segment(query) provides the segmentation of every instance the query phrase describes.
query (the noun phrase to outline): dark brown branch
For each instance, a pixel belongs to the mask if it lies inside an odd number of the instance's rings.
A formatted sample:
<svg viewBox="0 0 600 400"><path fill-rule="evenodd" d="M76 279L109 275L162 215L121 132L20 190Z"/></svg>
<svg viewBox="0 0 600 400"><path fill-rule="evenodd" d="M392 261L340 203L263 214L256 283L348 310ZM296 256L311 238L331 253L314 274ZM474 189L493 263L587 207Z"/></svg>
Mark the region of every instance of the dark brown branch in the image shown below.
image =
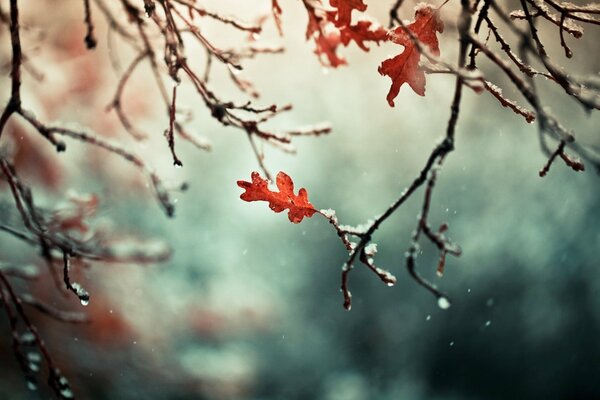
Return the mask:
<svg viewBox="0 0 600 400"><path fill-rule="evenodd" d="M122 75L117 86L117 90L113 99L113 100L106 110L114 109L121 123L127 132L132 135L135 139L140 140L145 139L147 136L143 133L138 131L129 120L129 119L123 109L122 102L123 92L126 84L134 71L144 58L150 55L146 52L142 52L136 57L134 59Z"/></svg>
<svg viewBox="0 0 600 400"><path fill-rule="evenodd" d="M87 315L83 313L60 310L48 304L47 304L28 294L22 294L20 297L23 303L35 309L41 313L55 320L60 322L76 324L89 323L90 321Z"/></svg>
<svg viewBox="0 0 600 400"><path fill-rule="evenodd" d="M568 14L567 12L562 12L561 15L559 30L559 34L561 46L562 46L565 52L565 56L568 58L572 58L573 54L573 53L566 43L564 36L564 28L565 18L566 18Z"/></svg>
<svg viewBox="0 0 600 400"><path fill-rule="evenodd" d="M401 22L398 15L398 11L401 7L404 1L405 0L395 0L395 2L391 8L390 7L389 16L388 28L391 29L396 23L400 24Z"/></svg>
<svg viewBox="0 0 600 400"><path fill-rule="evenodd" d="M97 41L94 34L94 26L92 18L90 4L90 0L83 0L84 6L84 19L86 26L87 32L86 30L86 35L84 39L85 44L88 49L93 49L97 46Z"/></svg>
<svg viewBox="0 0 600 400"><path fill-rule="evenodd" d="M546 176L552 164L557 157L559 157L564 161L566 165L573 169L575 171L584 171L585 167L583 163L578 159L574 159L569 156L564 152L566 144L566 141L561 141L555 152L553 152L544 166L539 172L539 176L542 177Z"/></svg>
<svg viewBox="0 0 600 400"><path fill-rule="evenodd" d="M177 156L175 151L174 130L176 114L176 105L177 85L173 85L172 100L169 112L169 128L165 132L165 136L167 139L168 144L173 160L174 165L179 167L184 166L180 160Z"/></svg>
<svg viewBox="0 0 600 400"><path fill-rule="evenodd" d="M0 116L0 138L1 138L6 124L11 115L21 109L21 95L20 97L21 79L22 53L19 29L19 12L17 0L10 0L10 32L12 52L11 75L11 95L5 108Z"/></svg>
<svg viewBox="0 0 600 400"><path fill-rule="evenodd" d="M21 354L19 339L16 328L16 322L18 317L25 325L28 331L33 337L33 342L40 351L48 367L49 373L48 381L50 386L60 398L64 398L64 392L71 389L68 382L56 367L54 362L41 337L37 329L31 322L22 305L22 301L16 294L12 286L4 274L0 270L0 294L11 323L13 334L13 348L18 359L20 360ZM28 372L29 365L24 371L29 379L33 379L32 374ZM9 299L14 307L15 313L11 312L8 306ZM7 296L3 295L4 291L1 286L6 290Z"/></svg>
<svg viewBox="0 0 600 400"><path fill-rule="evenodd" d="M90 298L89 293L78 283L72 282L70 276L71 256L68 251L63 251L63 280L67 289L74 293L79 299L82 305L88 305Z"/></svg>

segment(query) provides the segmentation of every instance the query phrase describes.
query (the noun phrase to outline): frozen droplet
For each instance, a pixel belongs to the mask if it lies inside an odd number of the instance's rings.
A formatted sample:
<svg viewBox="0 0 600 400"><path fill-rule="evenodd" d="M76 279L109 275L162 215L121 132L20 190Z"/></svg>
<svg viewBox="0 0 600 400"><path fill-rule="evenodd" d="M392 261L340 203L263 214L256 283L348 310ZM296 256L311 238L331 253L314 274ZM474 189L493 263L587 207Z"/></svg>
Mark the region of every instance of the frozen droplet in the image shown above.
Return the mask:
<svg viewBox="0 0 600 400"><path fill-rule="evenodd" d="M38 276L39 275L39 271L37 267L34 265L30 264L24 266L19 269L22 273L22 274L29 278L34 278Z"/></svg>
<svg viewBox="0 0 600 400"><path fill-rule="evenodd" d="M490 321L492 320L489 320L485 322L485 326L488 327L490 326L492 322Z"/></svg>
<svg viewBox="0 0 600 400"><path fill-rule="evenodd" d="M440 308L445 310L449 308L451 305L450 301L446 298L446 297L442 296L438 298L438 305Z"/></svg>
<svg viewBox="0 0 600 400"><path fill-rule="evenodd" d="M29 345L34 344L35 340L35 337L33 333L29 331L27 331L22 334L21 335L19 339L21 343L25 345Z"/></svg>
<svg viewBox="0 0 600 400"><path fill-rule="evenodd" d="M35 352L31 352L27 353L27 359L31 362L35 363L39 363L41 360L41 356L39 353Z"/></svg>
<svg viewBox="0 0 600 400"><path fill-rule="evenodd" d="M90 298L89 294L86 289L82 287L79 283L75 282L71 284L72 289L78 297L80 301L83 306L87 306L89 303Z"/></svg>
<svg viewBox="0 0 600 400"><path fill-rule="evenodd" d="M32 391L36 391L38 387L36 382L32 380L27 380L26 384L28 389Z"/></svg>
<svg viewBox="0 0 600 400"><path fill-rule="evenodd" d="M449 344L449 346L452 346L450 347L454 346L454 341L451 341Z"/></svg>
<svg viewBox="0 0 600 400"><path fill-rule="evenodd" d="M70 388L66 388L60 391L60 396L65 399L73 399L74 397L72 390Z"/></svg>
<svg viewBox="0 0 600 400"><path fill-rule="evenodd" d="M471 293L471 289L469 287L467 290L467 293Z"/></svg>
<svg viewBox="0 0 600 400"><path fill-rule="evenodd" d="M329 68L325 67L323 67L322 70L323 75L328 75L330 71L329 72Z"/></svg>
<svg viewBox="0 0 600 400"><path fill-rule="evenodd" d="M430 321L431 319L431 315L427 315L426 320L426 321Z"/></svg>

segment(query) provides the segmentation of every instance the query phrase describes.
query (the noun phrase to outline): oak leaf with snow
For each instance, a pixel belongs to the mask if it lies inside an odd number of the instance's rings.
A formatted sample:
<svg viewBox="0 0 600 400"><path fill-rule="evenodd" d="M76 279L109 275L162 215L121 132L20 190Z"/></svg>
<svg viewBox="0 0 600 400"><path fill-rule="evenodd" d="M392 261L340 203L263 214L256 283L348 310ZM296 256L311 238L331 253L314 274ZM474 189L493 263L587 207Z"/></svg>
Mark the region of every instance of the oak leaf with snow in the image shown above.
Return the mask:
<svg viewBox="0 0 600 400"><path fill-rule="evenodd" d="M418 95L425 96L425 75L419 64L421 54L413 39L407 29L422 46L426 46L433 56L439 56L440 52L438 39L436 35L443 32L444 26L439 14L439 10L427 4L421 3L415 8L415 21L405 26L399 26L388 33L388 39L405 47L404 51L398 55L382 62L378 69L379 74L390 76L392 83L386 99L393 108L395 98L398 94L402 85L406 82Z"/></svg>

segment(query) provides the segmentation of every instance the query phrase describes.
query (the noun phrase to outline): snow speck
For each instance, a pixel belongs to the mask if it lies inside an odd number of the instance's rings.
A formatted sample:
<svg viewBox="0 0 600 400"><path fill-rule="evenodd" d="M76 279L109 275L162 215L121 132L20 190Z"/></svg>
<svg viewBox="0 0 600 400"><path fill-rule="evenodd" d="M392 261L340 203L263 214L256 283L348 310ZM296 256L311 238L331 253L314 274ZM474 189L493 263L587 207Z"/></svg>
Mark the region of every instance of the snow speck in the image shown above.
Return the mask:
<svg viewBox="0 0 600 400"><path fill-rule="evenodd" d="M442 296L438 298L438 305L441 309L445 310L449 308L450 308L451 304L449 300L446 297Z"/></svg>
<svg viewBox="0 0 600 400"><path fill-rule="evenodd" d="M320 212L325 218L331 219L335 217L336 215L336 211L330 208L328 209L321 209Z"/></svg>

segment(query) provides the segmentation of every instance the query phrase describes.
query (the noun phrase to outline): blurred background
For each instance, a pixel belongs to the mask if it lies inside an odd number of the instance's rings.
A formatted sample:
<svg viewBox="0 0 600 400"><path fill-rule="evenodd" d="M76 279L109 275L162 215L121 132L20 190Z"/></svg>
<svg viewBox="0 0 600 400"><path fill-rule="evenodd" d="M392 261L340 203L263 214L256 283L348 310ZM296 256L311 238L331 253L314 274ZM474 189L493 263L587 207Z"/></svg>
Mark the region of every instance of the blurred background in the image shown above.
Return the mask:
<svg viewBox="0 0 600 400"><path fill-rule="evenodd" d="M98 46L92 53L84 49L81 2L66 2L58 14L23 3L24 49L45 78L39 82L26 72L24 100L43 120L76 122L139 152L173 188L184 180L191 188L177 197L176 218L165 218L137 171L114 156L70 141L68 151L58 156L25 125L13 124L11 135L31 142L39 168L27 167L27 151L21 173L42 205L51 208L71 189L100 196L97 224L112 224L120 232L164 241L175 251L170 261L151 266L98 264L77 273L92 297L86 308L74 297L62 299L48 278L23 288L60 307L89 313L91 324L69 325L29 312L79 399L312 399L335 400L399 399L600 399L600 209L600 179L592 168L577 174L558 160L543 180L537 174L546 161L538 146L537 128L501 106L489 95L466 90L458 125L456 146L438 176L429 220L435 226L448 221L450 238L462 246L461 258L448 258L444 278L435 277L438 252L426 243L418 260L419 271L450 295L452 306L445 310L407 275L403 261L424 195L420 190L374 235L380 249L375 262L398 276L398 284L390 289L359 264L349 278L354 302L351 313L344 311L339 287L341 267L348 255L329 224L317 215L294 226L284 214L273 214L264 203L243 203L236 182L259 168L244 133L223 127L213 120L189 85L181 85L179 107L195 114L187 128L211 141L214 150L205 153L180 140L175 144L185 167L176 170L162 134L168 123L163 104L148 83L150 71L146 66L135 73L125 91L125 109L150 139L141 143L133 141L105 109L133 53L108 34L100 13L96 10ZM283 170L293 178L297 188L306 187L314 207L335 209L342 224L358 225L383 212L420 171L430 151L444 135L455 80L446 76L428 76L426 97L420 97L404 86L392 109L384 99L391 81L377 73L379 62L401 49L393 43L374 47L367 54L353 47L342 50L350 65L336 70L322 68L305 38L306 15L299 2L282 0L284 37L280 39L270 23L259 40L286 46L284 55L264 55L244 63L243 79L251 80L262 95L257 104L294 104L294 110L271 121L273 130L285 130L327 121L334 127L331 135L297 140L295 156L265 146L265 163L272 172ZM539 82L544 101L584 144L599 146L598 115L588 115L548 82ZM41 376L38 391L28 391L11 349L8 322L0 318L0 399L45 399L51 396ZM590 29L579 42L567 37L576 55L565 60L555 28L543 27L551 56L574 73L598 73L598 31ZM269 11L270 1L207 1L207 7L250 20ZM1 234L0 257L15 263L43 265L33 249ZM457 4L450 2L442 12L448 28L440 37L442 58L455 62L457 43L453 22ZM246 97L231 84L225 68L216 65L210 87L223 98L242 102ZM246 40L244 35L207 21L202 32L219 46L230 47ZM525 104L497 71L487 67L486 76L503 88L506 95ZM368 13L385 24L390 2L370 2ZM2 66L10 60L7 29L1 30ZM205 54L188 47L190 62L202 69ZM412 20L414 3L406 1L401 17ZM0 81L3 103L9 94L7 72ZM3 186L3 207L11 203Z"/></svg>

